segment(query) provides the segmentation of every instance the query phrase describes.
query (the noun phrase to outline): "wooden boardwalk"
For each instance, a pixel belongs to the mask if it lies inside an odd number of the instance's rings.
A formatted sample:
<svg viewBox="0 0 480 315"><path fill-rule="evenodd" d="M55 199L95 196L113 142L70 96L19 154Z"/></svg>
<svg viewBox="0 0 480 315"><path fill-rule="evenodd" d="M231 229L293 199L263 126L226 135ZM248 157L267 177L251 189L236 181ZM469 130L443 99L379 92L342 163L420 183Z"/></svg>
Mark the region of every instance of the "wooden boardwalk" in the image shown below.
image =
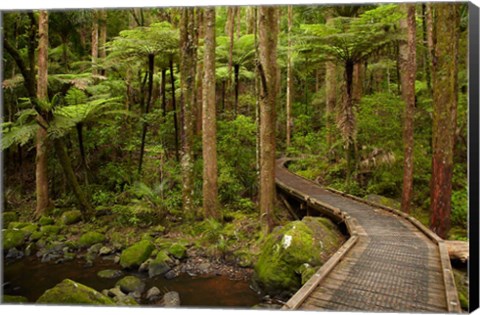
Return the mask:
<svg viewBox="0 0 480 315"><path fill-rule="evenodd" d="M283 166L285 160L278 160L276 171L277 187L284 193L306 203L311 208L345 221L351 237L285 305L283 309L389 312L431 312L436 313L461 312L449 259L443 241L415 220L395 210L372 204L344 194L327 190L312 182L290 172Z"/></svg>

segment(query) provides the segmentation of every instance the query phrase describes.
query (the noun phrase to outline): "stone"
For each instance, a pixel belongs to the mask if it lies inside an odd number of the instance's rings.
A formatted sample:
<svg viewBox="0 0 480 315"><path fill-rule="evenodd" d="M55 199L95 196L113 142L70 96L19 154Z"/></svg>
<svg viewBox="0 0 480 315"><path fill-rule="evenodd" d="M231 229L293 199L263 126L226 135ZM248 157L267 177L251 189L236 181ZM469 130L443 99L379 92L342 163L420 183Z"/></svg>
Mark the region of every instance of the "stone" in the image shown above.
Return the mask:
<svg viewBox="0 0 480 315"><path fill-rule="evenodd" d="M93 245L88 248L87 253L91 254L95 256L100 252L100 249L104 246L100 243L98 243Z"/></svg>
<svg viewBox="0 0 480 315"><path fill-rule="evenodd" d="M36 302L40 304L76 304L99 305L114 305L114 302L110 298L91 288L82 284L69 279L65 279L54 287L44 292Z"/></svg>
<svg viewBox="0 0 480 315"><path fill-rule="evenodd" d="M208 273L211 266L212 265L208 262L202 262L204 263L200 263L197 267L198 272L203 274Z"/></svg>
<svg viewBox="0 0 480 315"><path fill-rule="evenodd" d="M178 275L176 271L175 270L172 270L168 271L168 272L164 274L164 278L168 280L170 280L176 278Z"/></svg>
<svg viewBox="0 0 480 315"><path fill-rule="evenodd" d="M8 229L21 229L29 224L30 223L24 222L18 222L14 221L16 222L10 222L8 225Z"/></svg>
<svg viewBox="0 0 480 315"><path fill-rule="evenodd" d="M149 289L146 294L146 299L150 301L154 301L159 299L160 297L161 292L157 287L153 287Z"/></svg>
<svg viewBox="0 0 480 315"><path fill-rule="evenodd" d="M175 257L175 258L180 259L184 258L186 255L186 247L181 244L177 243L173 244L172 244L168 250L169 253Z"/></svg>
<svg viewBox="0 0 480 315"><path fill-rule="evenodd" d="M138 306L139 304L136 299L132 296L128 295L126 295L122 297L115 297L114 300L115 301L117 305L126 306Z"/></svg>
<svg viewBox="0 0 480 315"><path fill-rule="evenodd" d="M135 276L126 276L117 282L115 286L119 286L122 291L123 292L127 294L131 292L138 292L142 293L144 291L145 287L145 283L139 278Z"/></svg>
<svg viewBox="0 0 480 315"><path fill-rule="evenodd" d="M28 233L22 230L12 229L6 229L8 230L3 230L3 251L7 251L13 248L17 248L17 249L23 246Z"/></svg>
<svg viewBox="0 0 480 315"><path fill-rule="evenodd" d="M29 240L33 242L38 241L43 235L44 234L40 231L36 231L34 232L30 235Z"/></svg>
<svg viewBox="0 0 480 315"><path fill-rule="evenodd" d="M21 259L24 255L24 253L23 252L18 250L14 247L9 249L6 256L5 257L6 259L13 260Z"/></svg>
<svg viewBox="0 0 480 315"><path fill-rule="evenodd" d="M62 228L60 226L52 225L42 225L40 229L43 235L48 236L56 235L60 232Z"/></svg>
<svg viewBox="0 0 480 315"><path fill-rule="evenodd" d="M113 251L113 249L109 247L105 246L104 246L102 247L101 247L99 251L99 255L103 255L102 256L111 254Z"/></svg>
<svg viewBox="0 0 480 315"><path fill-rule="evenodd" d="M138 242L124 250L121 254L120 259L120 265L124 268L133 268L138 267L145 261L150 257L150 255L154 248L154 245L150 241L146 240L141 240L143 241Z"/></svg>
<svg viewBox="0 0 480 315"><path fill-rule="evenodd" d="M317 270L322 264L321 256L327 251L334 250L335 239L341 237L340 232L332 232L331 230L337 230L335 226L324 218L305 217L302 221L293 221L269 234L266 239L261 248L261 253L254 268L255 272L254 279L263 291L272 295L283 295L296 292L302 285L301 277L298 276L303 265L306 264ZM309 275L305 273L305 278Z"/></svg>
<svg viewBox="0 0 480 315"><path fill-rule="evenodd" d="M62 214L60 218L60 220L63 224L68 225L74 224L82 220L82 215L81 211L77 210L73 210L71 211L67 211Z"/></svg>
<svg viewBox="0 0 480 315"><path fill-rule="evenodd" d="M80 238L77 244L81 247L89 247L95 244L99 243L103 243L105 240L105 236L99 232L91 231L92 232L87 232L83 234Z"/></svg>
<svg viewBox="0 0 480 315"><path fill-rule="evenodd" d="M26 232L27 237L31 236L32 234L38 230L38 226L36 224L30 223L29 224L21 228L21 230Z"/></svg>
<svg viewBox="0 0 480 315"><path fill-rule="evenodd" d="M99 271L97 274L98 277L107 279L111 279L120 277L124 274L123 273L121 270L117 270L107 269L105 270Z"/></svg>
<svg viewBox="0 0 480 315"><path fill-rule="evenodd" d="M178 292L172 291L165 293L163 297L163 305L166 307L176 307L180 306L181 302Z"/></svg>
<svg viewBox="0 0 480 315"><path fill-rule="evenodd" d="M19 304L28 303L28 299L26 297L20 296L7 295L3 295L2 298L2 304Z"/></svg>
<svg viewBox="0 0 480 315"><path fill-rule="evenodd" d="M53 218L46 216L42 216L41 218L40 216L39 222L38 220L39 225L44 226L49 225L53 225L55 221L54 220Z"/></svg>
<svg viewBox="0 0 480 315"><path fill-rule="evenodd" d="M173 263L173 262L165 251L160 251L155 258L155 259L150 262L148 270L149 276L151 278L160 275L164 274L170 270Z"/></svg>

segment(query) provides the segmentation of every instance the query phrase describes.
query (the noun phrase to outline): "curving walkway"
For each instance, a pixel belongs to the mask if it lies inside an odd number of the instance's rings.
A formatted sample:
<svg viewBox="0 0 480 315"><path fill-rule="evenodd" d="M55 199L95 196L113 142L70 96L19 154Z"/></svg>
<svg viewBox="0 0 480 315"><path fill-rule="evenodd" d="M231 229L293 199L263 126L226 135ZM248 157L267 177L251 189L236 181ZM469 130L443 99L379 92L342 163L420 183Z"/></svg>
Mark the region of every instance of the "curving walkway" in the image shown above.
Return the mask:
<svg viewBox="0 0 480 315"><path fill-rule="evenodd" d="M307 202L310 207L324 210L344 219L353 237L320 269L314 277L288 301L284 308L289 309L386 312L431 312L440 313L461 311L458 301L449 260L448 265L440 247L442 241L428 233L403 215L380 208L325 189L308 180L289 172L283 165L286 160L278 160L276 170L277 187L288 195Z"/></svg>

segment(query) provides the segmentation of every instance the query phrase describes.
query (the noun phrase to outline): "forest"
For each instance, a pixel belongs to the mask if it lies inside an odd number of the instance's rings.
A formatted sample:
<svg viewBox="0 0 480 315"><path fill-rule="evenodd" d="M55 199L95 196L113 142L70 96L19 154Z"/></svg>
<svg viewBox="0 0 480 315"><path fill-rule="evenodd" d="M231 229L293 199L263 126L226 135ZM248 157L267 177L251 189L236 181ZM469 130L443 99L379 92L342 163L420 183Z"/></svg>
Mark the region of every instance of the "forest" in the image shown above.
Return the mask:
<svg viewBox="0 0 480 315"><path fill-rule="evenodd" d="M345 241L345 231L320 215L313 220L298 214L305 205L286 201L276 188L276 160L286 158L288 170L314 183L407 213L446 241L468 241L467 117L468 113L468 5L464 3L419 3L413 4L245 6L13 11L3 12L2 109L3 198L2 233L4 267L3 302L18 303L158 305L228 306L274 308L289 299ZM298 244L298 254L307 266L286 270L292 255L269 261L276 240L291 228L302 231L319 225L322 242L321 259L304 254L312 250L311 244ZM37 289L33 265L56 276ZM468 305L464 273L455 272L461 304ZM72 285L99 293L91 298L68 293ZM210 302L207 297L217 294L206 287L232 294ZM182 285L193 286L198 293L182 295ZM296 242L310 243L300 236ZM161 284L151 281L162 277Z"/></svg>

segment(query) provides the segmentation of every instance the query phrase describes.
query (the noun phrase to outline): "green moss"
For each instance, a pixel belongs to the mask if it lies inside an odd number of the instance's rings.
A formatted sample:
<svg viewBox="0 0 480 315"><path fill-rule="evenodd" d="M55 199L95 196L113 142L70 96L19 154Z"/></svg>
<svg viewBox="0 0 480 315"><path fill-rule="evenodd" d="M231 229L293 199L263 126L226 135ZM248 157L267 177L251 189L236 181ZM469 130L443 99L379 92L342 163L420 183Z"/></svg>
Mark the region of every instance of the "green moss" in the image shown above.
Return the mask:
<svg viewBox="0 0 480 315"><path fill-rule="evenodd" d="M186 247L183 245L179 243L174 243L176 244L172 244L168 250L169 253L175 257L175 258L180 259L184 258L186 255Z"/></svg>
<svg viewBox="0 0 480 315"><path fill-rule="evenodd" d="M60 232L62 228L60 226L52 225L43 225L45 226L41 226L40 231L44 234L42 235L49 236L56 235Z"/></svg>
<svg viewBox="0 0 480 315"><path fill-rule="evenodd" d="M299 269L298 268L297 273L301 275L301 285L303 285L316 273L316 269L306 263L306 264L301 265Z"/></svg>
<svg viewBox="0 0 480 315"><path fill-rule="evenodd" d="M28 232L20 230L14 230L8 229L3 231L3 249L7 251L11 249L12 248L18 248L24 245L26 237L28 236Z"/></svg>
<svg viewBox="0 0 480 315"><path fill-rule="evenodd" d="M469 297L468 290L467 277L466 273L456 269L453 269L453 271L455 282L457 289L459 299L462 309L467 310L468 310L469 304Z"/></svg>
<svg viewBox="0 0 480 315"><path fill-rule="evenodd" d="M11 304L15 304L28 303L28 299L25 297L21 296L3 295L3 298L2 303Z"/></svg>
<svg viewBox="0 0 480 315"><path fill-rule="evenodd" d="M114 303L111 299L91 288L76 282L69 279L65 279L54 287L44 292L37 301L37 303L44 304L77 304L100 305L114 305Z"/></svg>
<svg viewBox="0 0 480 315"><path fill-rule="evenodd" d="M10 212L3 212L2 217L3 226L6 227L12 222L17 221L18 219L18 214L12 211L8 211Z"/></svg>
<svg viewBox="0 0 480 315"><path fill-rule="evenodd" d="M325 251L334 251L339 244L340 234L332 223L325 219L319 218L306 217L301 221L293 221L281 228L276 230L267 236L262 246L260 255L258 261L255 266L255 280L267 293L276 294L287 292L293 293L300 288L302 282L307 281L312 274L322 263L325 259ZM301 267L307 264L312 268Z"/></svg>
<svg viewBox="0 0 480 315"><path fill-rule="evenodd" d="M39 220L38 223L42 226L49 225L53 225L54 223L54 219L50 217L46 216L42 216Z"/></svg>
<svg viewBox="0 0 480 315"><path fill-rule="evenodd" d="M73 211L68 211L63 213L60 219L61 222L66 225L70 225L78 222L81 221L82 217L82 213L78 210L71 210Z"/></svg>
<svg viewBox="0 0 480 315"><path fill-rule="evenodd" d="M119 286L121 290L126 293L134 292L138 292L142 293L143 292L145 288L145 284L142 280L137 277L133 276L126 276L117 282L115 286Z"/></svg>
<svg viewBox="0 0 480 315"><path fill-rule="evenodd" d="M95 244L104 242L105 241L105 237L103 234L93 231L85 233L81 236L77 244L81 247L89 247Z"/></svg>
<svg viewBox="0 0 480 315"><path fill-rule="evenodd" d="M97 275L98 277L103 278L110 279L117 278L123 275L123 273L121 270L117 270L107 269L108 270L103 270L98 272Z"/></svg>
<svg viewBox="0 0 480 315"><path fill-rule="evenodd" d="M21 229L29 225L29 223L25 222L10 222L8 225L8 229Z"/></svg>
<svg viewBox="0 0 480 315"><path fill-rule="evenodd" d="M27 232L28 237L29 236L35 232L37 231L38 227L36 224L31 223L27 225L20 229L23 231Z"/></svg>
<svg viewBox="0 0 480 315"><path fill-rule="evenodd" d="M148 259L151 253L154 249L154 245L149 241L147 240L143 240L129 247L122 252L120 258L120 263L123 268L131 268L140 266L146 259Z"/></svg>

